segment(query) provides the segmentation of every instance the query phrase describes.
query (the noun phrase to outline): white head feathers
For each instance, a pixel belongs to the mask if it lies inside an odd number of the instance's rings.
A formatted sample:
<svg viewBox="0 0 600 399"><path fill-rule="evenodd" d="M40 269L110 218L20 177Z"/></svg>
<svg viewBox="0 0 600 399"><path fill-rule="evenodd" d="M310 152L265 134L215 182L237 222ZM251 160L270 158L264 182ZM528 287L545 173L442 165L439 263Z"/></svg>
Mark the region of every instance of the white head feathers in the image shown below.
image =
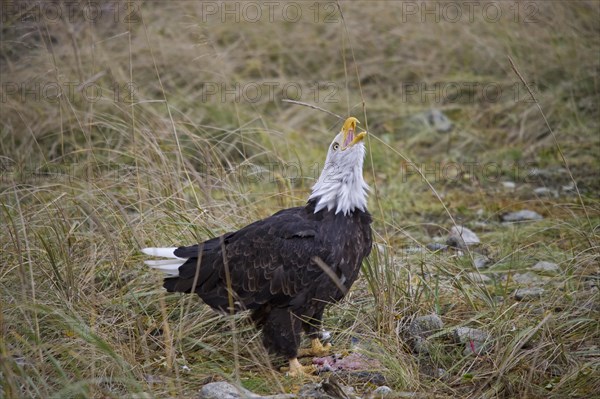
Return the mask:
<svg viewBox="0 0 600 399"><path fill-rule="evenodd" d="M313 187L309 200L316 199L315 213L323 209L334 210L336 214L341 212L345 215L357 209L366 212L368 187L363 178L363 163L366 150L362 139L366 136L365 132L354 134L358 120L350 116L345 122L339 134L335 137L328 150L324 168L317 182Z"/></svg>

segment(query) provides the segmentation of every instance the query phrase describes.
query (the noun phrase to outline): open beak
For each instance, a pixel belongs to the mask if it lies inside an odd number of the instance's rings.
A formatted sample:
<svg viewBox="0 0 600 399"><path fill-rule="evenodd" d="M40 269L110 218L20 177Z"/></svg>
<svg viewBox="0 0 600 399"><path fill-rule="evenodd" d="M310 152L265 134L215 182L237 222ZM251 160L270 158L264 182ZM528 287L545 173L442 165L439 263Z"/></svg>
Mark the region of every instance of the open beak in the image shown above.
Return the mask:
<svg viewBox="0 0 600 399"><path fill-rule="evenodd" d="M357 118L353 117L347 118L342 127L343 139L342 151L343 151L353 146L364 139L366 132L356 133L356 126L359 122Z"/></svg>

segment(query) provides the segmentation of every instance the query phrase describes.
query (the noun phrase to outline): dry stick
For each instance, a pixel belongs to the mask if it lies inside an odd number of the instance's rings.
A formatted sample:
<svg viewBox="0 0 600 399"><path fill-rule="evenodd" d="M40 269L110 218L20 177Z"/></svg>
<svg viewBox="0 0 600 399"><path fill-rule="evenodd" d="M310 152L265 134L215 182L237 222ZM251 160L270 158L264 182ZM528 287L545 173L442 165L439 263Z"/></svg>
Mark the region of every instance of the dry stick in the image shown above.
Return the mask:
<svg viewBox="0 0 600 399"><path fill-rule="evenodd" d="M232 333L232 337L234 356L234 369L235 373L234 375L236 384L241 386L239 354L239 346L236 322L235 318L234 297L233 299L234 292L232 286L232 281L227 256L226 251L225 240L224 236L220 236L220 244L222 252L222 259L224 267L228 297L229 317Z"/></svg>
<svg viewBox="0 0 600 399"><path fill-rule="evenodd" d="M557 150L573 184L577 193L578 198L586 216L589 225L592 230L594 229L585 205L581 196L577 183L574 178L554 132L549 123L541 107L539 102L528 85L516 66L512 58L508 56L509 61L513 70L527 89L531 97L535 103L547 127L550 132Z"/></svg>
<svg viewBox="0 0 600 399"><path fill-rule="evenodd" d="M282 102L285 102L304 106L324 112L328 114L336 117L341 120L343 120L343 117L339 115L315 105L299 101L286 99L283 99Z"/></svg>
<svg viewBox="0 0 600 399"><path fill-rule="evenodd" d="M160 296L160 301L161 315L163 319L163 327L164 335L166 360L169 368L174 369L176 377L177 389L181 391L181 385L179 375L179 370L175 363L176 355L173 346L173 336L170 329L167 314L164 296ZM149 34L142 14L140 11L140 16L144 32L147 45L150 53L157 78L159 83L171 124L172 129L176 140L179 156L182 157L182 153L176 128L164 88L162 82L150 41ZM192 185L192 191L196 200L196 203L199 204L195 191ZM190 180L189 175L186 169L184 167L184 172L189 182ZM181 164L181 158L179 158Z"/></svg>

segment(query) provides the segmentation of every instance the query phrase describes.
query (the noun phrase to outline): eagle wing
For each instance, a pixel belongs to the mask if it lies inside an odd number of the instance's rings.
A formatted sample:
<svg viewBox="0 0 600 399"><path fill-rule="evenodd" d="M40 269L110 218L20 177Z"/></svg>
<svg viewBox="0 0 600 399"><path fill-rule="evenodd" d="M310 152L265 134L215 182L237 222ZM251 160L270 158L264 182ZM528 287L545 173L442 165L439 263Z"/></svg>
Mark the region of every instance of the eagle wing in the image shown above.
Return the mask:
<svg viewBox="0 0 600 399"><path fill-rule="evenodd" d="M323 277L326 273L313 259L318 256L326 265L335 265L341 254L342 249L334 245L327 245L328 237L324 236L317 221L308 217L304 207L283 210L267 218L251 224L234 233L229 233L194 246L177 248L174 253L180 258L189 258L179 269L179 277L165 280L164 286L170 291L196 292L208 305L225 311L229 305L228 285L231 286L236 309L255 309L268 302L274 305L289 303L291 299L299 296Z"/></svg>

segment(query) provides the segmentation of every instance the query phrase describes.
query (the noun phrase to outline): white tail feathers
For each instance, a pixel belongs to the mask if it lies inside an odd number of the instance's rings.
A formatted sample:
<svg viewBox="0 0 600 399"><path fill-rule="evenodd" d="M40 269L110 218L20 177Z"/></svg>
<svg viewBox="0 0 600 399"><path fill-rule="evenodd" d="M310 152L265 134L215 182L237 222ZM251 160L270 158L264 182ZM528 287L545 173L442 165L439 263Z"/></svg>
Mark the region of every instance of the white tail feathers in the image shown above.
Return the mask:
<svg viewBox="0 0 600 399"><path fill-rule="evenodd" d="M187 261L187 259L178 257L173 254L176 247L170 248L145 248L141 250L146 255L170 258L165 260L148 260L144 262L147 265L164 273L166 278L171 278L178 277L179 273L178 268Z"/></svg>
<svg viewBox="0 0 600 399"><path fill-rule="evenodd" d="M152 256L171 258L182 259L174 255L174 251L178 248L176 247L171 247L163 248L151 247L149 248L143 248L142 251L145 254Z"/></svg>

